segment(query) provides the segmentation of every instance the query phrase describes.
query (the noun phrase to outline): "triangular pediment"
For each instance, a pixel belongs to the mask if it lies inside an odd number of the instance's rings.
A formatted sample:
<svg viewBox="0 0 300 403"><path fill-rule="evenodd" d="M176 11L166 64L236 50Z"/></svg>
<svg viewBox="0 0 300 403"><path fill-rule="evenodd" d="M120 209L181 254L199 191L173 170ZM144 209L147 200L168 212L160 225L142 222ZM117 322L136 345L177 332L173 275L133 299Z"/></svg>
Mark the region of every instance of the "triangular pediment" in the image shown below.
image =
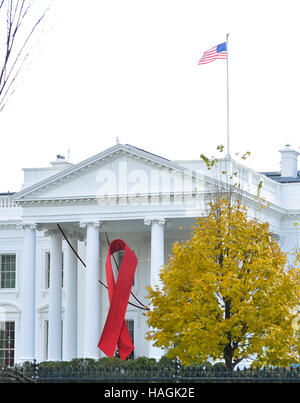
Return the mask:
<svg viewBox="0 0 300 403"><path fill-rule="evenodd" d="M53 200L97 198L104 196L141 195L164 193L176 193L192 191L199 187L201 176L196 176L189 170L168 160L132 146L119 144L95 156L31 186L16 194L13 200L20 201Z"/></svg>

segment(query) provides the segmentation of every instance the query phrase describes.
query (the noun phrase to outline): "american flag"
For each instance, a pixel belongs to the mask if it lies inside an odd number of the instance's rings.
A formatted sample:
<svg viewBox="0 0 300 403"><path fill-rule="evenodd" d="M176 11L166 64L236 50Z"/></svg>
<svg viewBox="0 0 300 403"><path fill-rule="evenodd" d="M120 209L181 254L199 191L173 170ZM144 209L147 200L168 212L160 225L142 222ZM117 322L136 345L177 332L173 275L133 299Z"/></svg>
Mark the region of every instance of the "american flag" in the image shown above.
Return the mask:
<svg viewBox="0 0 300 403"><path fill-rule="evenodd" d="M226 42L223 43L215 46L209 50L205 51L203 54L201 59L199 60L198 65L206 64L212 62L217 59L227 59L227 46Z"/></svg>

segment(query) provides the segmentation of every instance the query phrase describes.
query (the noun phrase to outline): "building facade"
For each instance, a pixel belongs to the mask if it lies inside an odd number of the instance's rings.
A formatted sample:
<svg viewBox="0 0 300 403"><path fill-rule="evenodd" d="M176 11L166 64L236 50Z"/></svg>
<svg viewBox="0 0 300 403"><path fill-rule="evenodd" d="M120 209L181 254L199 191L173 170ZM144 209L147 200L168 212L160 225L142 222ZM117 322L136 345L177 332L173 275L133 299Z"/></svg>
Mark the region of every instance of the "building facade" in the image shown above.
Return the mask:
<svg viewBox="0 0 300 403"><path fill-rule="evenodd" d="M24 181L21 191L11 194L0 194L0 365L9 365L35 359L39 361L52 360L68 360L79 357L99 358L104 356L97 346L109 309L109 302L106 284L105 265L109 241L121 237L135 253L139 260L125 318L135 346L133 357L144 356L158 358L164 353L145 339L148 329L144 311L148 304L146 287L159 285L159 273L161 266L167 263L174 242L187 239L190 235L195 218L205 213L205 197L213 193L215 185L224 179L222 166L218 171L208 171L203 161L171 161L133 146L118 144L74 166L60 156L46 168L24 168ZM300 179L297 168L297 152L286 146L281 152L281 170L277 172L258 173L237 163L228 157L221 161L228 173L238 173L244 200L251 214L256 214L258 185L262 185L261 193L267 203L262 219L268 220L273 234L286 252L298 247L299 238L297 225L300 219ZM115 257L120 264L123 253L119 253ZM118 268L114 267L116 277Z"/></svg>

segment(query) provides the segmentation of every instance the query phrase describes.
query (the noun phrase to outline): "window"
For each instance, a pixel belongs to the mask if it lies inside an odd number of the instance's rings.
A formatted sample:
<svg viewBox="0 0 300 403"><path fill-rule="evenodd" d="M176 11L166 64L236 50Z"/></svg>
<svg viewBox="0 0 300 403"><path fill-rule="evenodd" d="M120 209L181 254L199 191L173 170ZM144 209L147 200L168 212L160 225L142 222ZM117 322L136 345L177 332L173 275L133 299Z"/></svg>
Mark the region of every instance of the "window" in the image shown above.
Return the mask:
<svg viewBox="0 0 300 403"><path fill-rule="evenodd" d="M134 320L129 319L131 320L126 320L126 322L130 336L133 342L134 345ZM134 349L129 356L128 355L127 360L134 359Z"/></svg>
<svg viewBox="0 0 300 403"><path fill-rule="evenodd" d="M62 288L64 285L64 254L62 251Z"/></svg>
<svg viewBox="0 0 300 403"><path fill-rule="evenodd" d="M121 251L115 252L113 255L112 263L113 262L115 263L113 264L112 264L113 272L115 280L116 282L117 280L121 263L123 258L124 252L122 249Z"/></svg>
<svg viewBox="0 0 300 403"><path fill-rule="evenodd" d="M46 252L45 255L45 288L48 289L50 288L50 252ZM64 254L62 254L62 287L63 287L64 269Z"/></svg>
<svg viewBox="0 0 300 403"><path fill-rule="evenodd" d="M8 321L4 322L0 322L0 366L7 366L11 367L14 366L14 356L15 334L15 322L13 321Z"/></svg>
<svg viewBox="0 0 300 403"><path fill-rule="evenodd" d="M127 327L129 332L129 334L132 340L132 341L134 345L134 320L130 319L129 320L125 320L126 322ZM135 359L134 358L134 349L126 359L127 360ZM118 348L117 347L114 356L119 358Z"/></svg>
<svg viewBox="0 0 300 403"><path fill-rule="evenodd" d="M45 265L46 269L45 282L45 287L47 290L50 286L50 252L46 252L45 257Z"/></svg>
<svg viewBox="0 0 300 403"><path fill-rule="evenodd" d="M117 253L118 258L117 258L119 269L121 264L121 263L123 259L124 254L124 250L122 250Z"/></svg>
<svg viewBox="0 0 300 403"><path fill-rule="evenodd" d="M124 250L120 250L122 251L118 251L117 254L116 261L118 265L119 269L124 255ZM135 277L133 278L133 282L132 286L136 285L135 284ZM116 273L116 277L114 278L117 278L118 273Z"/></svg>
<svg viewBox="0 0 300 403"><path fill-rule="evenodd" d="M46 320L44 322L44 358L46 362L48 359L48 355L49 337L49 322L50 321ZM63 356L63 320L61 323L61 359Z"/></svg>
<svg viewBox="0 0 300 403"><path fill-rule="evenodd" d="M16 286L16 255L14 254L4 254L0 255L0 288L9 289L15 288Z"/></svg>
<svg viewBox="0 0 300 403"><path fill-rule="evenodd" d="M49 321L47 320L45 320L44 325L44 358L46 362L48 359L48 341L49 325Z"/></svg>

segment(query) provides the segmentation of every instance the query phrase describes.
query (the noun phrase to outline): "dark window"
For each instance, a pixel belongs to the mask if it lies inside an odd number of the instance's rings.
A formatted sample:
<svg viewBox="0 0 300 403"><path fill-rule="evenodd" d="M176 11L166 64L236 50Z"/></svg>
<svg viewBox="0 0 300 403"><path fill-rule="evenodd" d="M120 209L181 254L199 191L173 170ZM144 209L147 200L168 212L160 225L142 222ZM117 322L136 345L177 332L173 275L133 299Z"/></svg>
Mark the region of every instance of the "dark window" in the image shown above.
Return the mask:
<svg viewBox="0 0 300 403"><path fill-rule="evenodd" d="M50 288L50 252L46 252L45 259L45 266L46 270L45 277L45 287L46 289ZM64 272L64 254L62 254L62 286L63 288Z"/></svg>
<svg viewBox="0 0 300 403"><path fill-rule="evenodd" d="M130 336L133 342L134 345L134 320L129 320L131 319L127 320L126 321L126 322ZM134 359L134 349L131 354L127 357L127 360Z"/></svg>
<svg viewBox="0 0 300 403"><path fill-rule="evenodd" d="M126 320L126 322L130 336L132 340L132 341L134 345L134 320ZM131 354L127 357L127 361L128 360L134 359L134 349ZM115 354L114 356L119 358L119 355L118 348L116 348Z"/></svg>
<svg viewBox="0 0 300 403"><path fill-rule="evenodd" d="M14 254L3 254L1 255L0 256L0 287L3 288L8 289L15 288L16 286L16 255Z"/></svg>
<svg viewBox="0 0 300 403"><path fill-rule="evenodd" d="M117 257L116 259L119 269L124 255L124 250L120 250L122 251L117 252ZM133 284L132 284L134 287L135 283L135 278L133 278Z"/></svg>
<svg viewBox="0 0 300 403"><path fill-rule="evenodd" d="M46 252L45 258L46 270L45 283L45 287L47 290L50 286L50 252Z"/></svg>
<svg viewBox="0 0 300 403"><path fill-rule="evenodd" d="M4 322L0 322L0 365L5 366L14 367L14 359L15 337L15 321L6 321Z"/></svg>
<svg viewBox="0 0 300 403"><path fill-rule="evenodd" d="M45 320L44 325L44 351L45 361L49 360L48 359L49 338L49 321L47 320ZM63 320L61 323L61 359L63 355Z"/></svg>

